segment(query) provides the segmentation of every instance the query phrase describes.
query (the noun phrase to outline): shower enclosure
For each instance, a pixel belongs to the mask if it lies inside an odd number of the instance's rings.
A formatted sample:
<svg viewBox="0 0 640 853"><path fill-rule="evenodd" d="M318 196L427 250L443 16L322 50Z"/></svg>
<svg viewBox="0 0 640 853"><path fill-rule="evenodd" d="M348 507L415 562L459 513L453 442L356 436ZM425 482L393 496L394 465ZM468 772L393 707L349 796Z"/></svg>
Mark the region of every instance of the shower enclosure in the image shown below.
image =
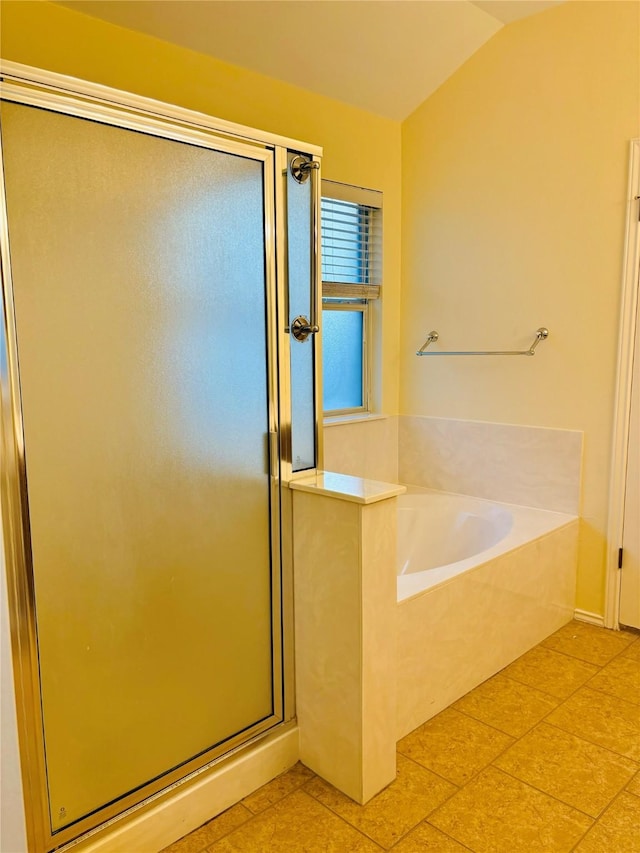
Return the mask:
<svg viewBox="0 0 640 853"><path fill-rule="evenodd" d="M35 850L52 850L185 778L293 716L287 669L287 567L282 558L290 523L280 491L284 480L315 467L318 453L316 367L319 150L76 81L4 65L1 89L3 334L3 504L21 743L31 842Z"/></svg>

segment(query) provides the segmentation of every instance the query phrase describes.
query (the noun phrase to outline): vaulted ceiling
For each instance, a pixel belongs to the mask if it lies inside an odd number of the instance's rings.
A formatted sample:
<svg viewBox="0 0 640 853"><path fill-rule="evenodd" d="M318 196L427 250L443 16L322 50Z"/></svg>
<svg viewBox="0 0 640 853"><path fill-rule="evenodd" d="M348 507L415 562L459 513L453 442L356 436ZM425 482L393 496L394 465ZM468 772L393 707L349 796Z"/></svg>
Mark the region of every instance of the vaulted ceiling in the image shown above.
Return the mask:
<svg viewBox="0 0 640 853"><path fill-rule="evenodd" d="M390 0L61 0L60 4L74 10L252 70L396 120L402 120L414 110L497 31L514 20L542 11L562 0Z"/></svg>

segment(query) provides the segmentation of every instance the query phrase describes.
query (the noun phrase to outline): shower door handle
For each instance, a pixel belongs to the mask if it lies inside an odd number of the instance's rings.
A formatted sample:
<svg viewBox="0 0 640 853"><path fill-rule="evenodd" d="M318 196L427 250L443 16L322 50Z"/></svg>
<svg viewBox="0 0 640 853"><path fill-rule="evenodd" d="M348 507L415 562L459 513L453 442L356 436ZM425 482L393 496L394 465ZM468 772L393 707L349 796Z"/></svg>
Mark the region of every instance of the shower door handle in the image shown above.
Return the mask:
<svg viewBox="0 0 640 853"><path fill-rule="evenodd" d="M311 334L315 334L319 332L319 326L315 323L312 324L305 316L300 315L295 318L291 326L290 331L293 336L297 341L302 342L306 341Z"/></svg>
<svg viewBox="0 0 640 853"><path fill-rule="evenodd" d="M298 183L304 183L310 179L311 197L311 225L312 245L310 279L310 319L303 315L297 316L292 322L289 330L295 339L300 342L306 341L310 335L318 333L319 329L318 317L319 313L319 265L318 260L320 256L320 217L319 210L320 206L319 191L320 186L318 176L320 165L318 161L299 155L292 160L290 166L291 174Z"/></svg>

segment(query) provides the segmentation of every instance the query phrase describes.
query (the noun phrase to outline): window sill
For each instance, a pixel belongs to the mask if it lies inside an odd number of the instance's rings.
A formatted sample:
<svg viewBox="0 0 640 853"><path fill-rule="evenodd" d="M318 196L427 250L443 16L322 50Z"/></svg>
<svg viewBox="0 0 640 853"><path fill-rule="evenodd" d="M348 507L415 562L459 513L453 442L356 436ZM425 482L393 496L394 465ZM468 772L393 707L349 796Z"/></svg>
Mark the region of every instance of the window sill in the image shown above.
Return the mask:
<svg viewBox="0 0 640 853"><path fill-rule="evenodd" d="M362 413L360 414L352 414L331 416L323 418L323 426L326 427L357 423L361 423L370 421L387 419L389 416L385 414L371 413Z"/></svg>

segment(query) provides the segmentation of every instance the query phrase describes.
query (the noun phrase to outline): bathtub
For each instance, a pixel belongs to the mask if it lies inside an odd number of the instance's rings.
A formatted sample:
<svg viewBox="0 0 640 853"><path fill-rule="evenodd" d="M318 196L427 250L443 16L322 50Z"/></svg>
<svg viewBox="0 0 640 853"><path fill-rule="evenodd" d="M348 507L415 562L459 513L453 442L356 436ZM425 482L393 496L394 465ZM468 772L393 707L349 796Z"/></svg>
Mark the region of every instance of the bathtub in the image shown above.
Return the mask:
<svg viewBox="0 0 640 853"><path fill-rule="evenodd" d="M406 495L398 496L397 594L398 604L396 639L397 681L397 739L401 738L550 635L574 616L578 525L577 516L408 486Z"/></svg>
<svg viewBox="0 0 640 853"><path fill-rule="evenodd" d="M407 493L398 497L398 546L397 550L398 590L398 602L450 580L459 575L542 536L575 521L575 516L539 509L495 502L473 497L408 486Z"/></svg>

